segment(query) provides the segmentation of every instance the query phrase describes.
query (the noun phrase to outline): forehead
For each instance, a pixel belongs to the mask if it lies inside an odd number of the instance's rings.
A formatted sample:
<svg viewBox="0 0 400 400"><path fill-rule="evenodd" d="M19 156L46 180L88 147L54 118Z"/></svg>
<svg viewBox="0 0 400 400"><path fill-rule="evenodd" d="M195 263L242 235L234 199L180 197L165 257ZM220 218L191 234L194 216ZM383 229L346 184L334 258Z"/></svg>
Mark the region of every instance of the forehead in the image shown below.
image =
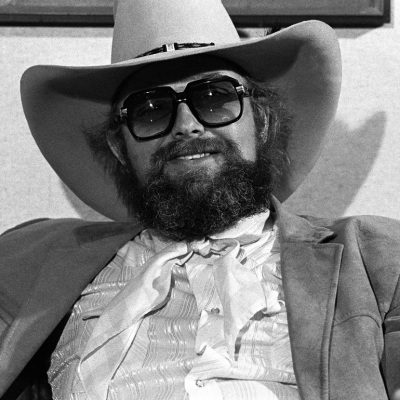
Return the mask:
<svg viewBox="0 0 400 400"><path fill-rule="evenodd" d="M184 89L189 82L207 77L212 77L220 75L227 75L237 79L239 82L243 83L245 73L237 66L233 63L219 58L208 56L198 56L194 57L183 57L172 61L147 65L134 73L123 82L117 91L117 100L123 99L130 93L141 90L159 86L170 86L179 91Z"/></svg>

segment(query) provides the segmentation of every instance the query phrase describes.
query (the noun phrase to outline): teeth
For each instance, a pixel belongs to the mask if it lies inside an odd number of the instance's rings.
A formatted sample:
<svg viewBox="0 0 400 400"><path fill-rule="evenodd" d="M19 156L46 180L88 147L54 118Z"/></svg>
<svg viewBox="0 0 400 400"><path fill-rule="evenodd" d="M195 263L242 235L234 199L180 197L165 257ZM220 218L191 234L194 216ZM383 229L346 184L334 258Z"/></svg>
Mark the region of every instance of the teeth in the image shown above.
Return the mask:
<svg viewBox="0 0 400 400"><path fill-rule="evenodd" d="M177 159L191 160L194 159L202 158L210 155L210 153L199 153L201 154L196 154L185 156L184 156L177 157Z"/></svg>

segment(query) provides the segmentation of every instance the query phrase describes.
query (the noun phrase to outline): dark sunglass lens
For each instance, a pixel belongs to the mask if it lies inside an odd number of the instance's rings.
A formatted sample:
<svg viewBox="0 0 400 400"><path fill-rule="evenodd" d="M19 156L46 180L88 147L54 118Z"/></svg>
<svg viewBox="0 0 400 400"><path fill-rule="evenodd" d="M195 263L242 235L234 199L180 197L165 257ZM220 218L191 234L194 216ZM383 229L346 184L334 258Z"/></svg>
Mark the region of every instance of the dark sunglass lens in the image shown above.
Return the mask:
<svg viewBox="0 0 400 400"><path fill-rule="evenodd" d="M151 91L143 93L131 95L124 103L128 111L128 124L136 136L141 137L150 137L158 134L164 131L169 125L173 109L173 101L170 95L166 92Z"/></svg>
<svg viewBox="0 0 400 400"><path fill-rule="evenodd" d="M213 82L201 85L193 89L192 103L200 117L206 122L211 124L228 123L236 119L240 114L241 108L241 104L234 86L233 83L223 81L219 82Z"/></svg>

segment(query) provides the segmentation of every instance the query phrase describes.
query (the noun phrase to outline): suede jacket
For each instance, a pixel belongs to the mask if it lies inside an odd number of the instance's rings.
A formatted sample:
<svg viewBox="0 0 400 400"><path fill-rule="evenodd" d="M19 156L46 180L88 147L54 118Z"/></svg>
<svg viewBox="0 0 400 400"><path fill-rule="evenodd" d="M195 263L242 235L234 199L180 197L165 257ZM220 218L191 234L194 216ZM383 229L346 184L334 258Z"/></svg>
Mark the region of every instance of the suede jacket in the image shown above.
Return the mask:
<svg viewBox="0 0 400 400"><path fill-rule="evenodd" d="M281 264L294 368L300 395L303 400L367 400L396 399L396 391L400 391L400 222L380 217L357 217L332 220L295 216L278 204L276 209L281 241ZM74 219L44 220L13 229L0 237L0 399L5 400L51 398L46 379L49 355L54 348L69 312L85 287L113 257L118 250L143 228L132 223L100 222L95 223Z"/></svg>

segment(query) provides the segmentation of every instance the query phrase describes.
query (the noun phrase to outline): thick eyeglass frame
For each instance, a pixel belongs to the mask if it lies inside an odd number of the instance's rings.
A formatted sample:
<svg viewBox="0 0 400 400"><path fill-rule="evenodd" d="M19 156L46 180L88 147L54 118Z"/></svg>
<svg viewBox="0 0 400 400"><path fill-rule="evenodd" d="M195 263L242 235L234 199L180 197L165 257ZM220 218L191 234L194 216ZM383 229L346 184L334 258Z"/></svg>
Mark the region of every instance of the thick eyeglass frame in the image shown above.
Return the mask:
<svg viewBox="0 0 400 400"><path fill-rule="evenodd" d="M133 137L139 141L144 141L151 140L168 135L172 129L176 119L178 107L180 103L185 102L196 119L205 127L220 127L229 125L239 120L243 113L243 97L250 97L250 90L235 79L229 76L223 75L216 78L207 78L189 82L183 91L178 93L172 88L168 86L162 86L135 92L129 94L123 103L123 107L119 109L118 117L120 123L125 123ZM168 125L164 130L156 134L149 136L138 136L136 135L128 122L129 118L129 109L126 105L127 102L132 95L138 95L150 93L159 90L167 91L171 96L173 103L172 111ZM231 120L217 123L210 123L206 121L199 115L192 102L191 95L195 90L196 87L204 84L215 83L218 82L228 82L232 83L237 95L240 106L240 111L238 116Z"/></svg>

